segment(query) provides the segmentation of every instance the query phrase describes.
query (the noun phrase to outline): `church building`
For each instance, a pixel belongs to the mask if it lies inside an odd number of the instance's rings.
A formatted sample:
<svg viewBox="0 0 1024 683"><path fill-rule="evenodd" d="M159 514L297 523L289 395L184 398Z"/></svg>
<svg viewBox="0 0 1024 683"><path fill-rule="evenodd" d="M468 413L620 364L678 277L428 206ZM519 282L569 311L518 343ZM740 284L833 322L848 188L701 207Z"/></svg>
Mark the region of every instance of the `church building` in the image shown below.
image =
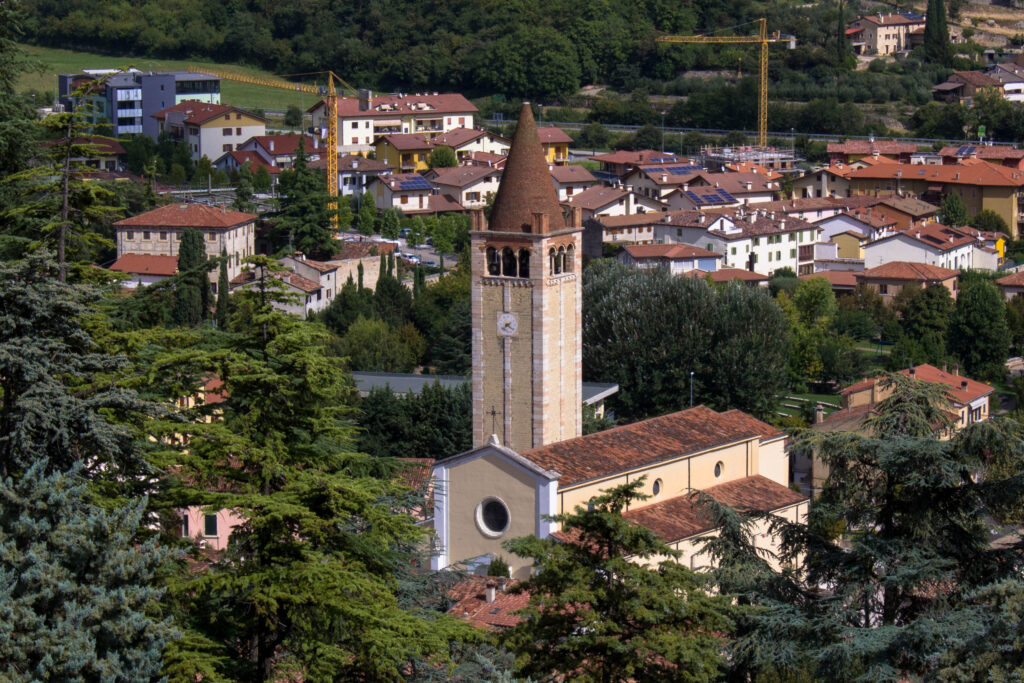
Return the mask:
<svg viewBox="0 0 1024 683"><path fill-rule="evenodd" d="M473 213L471 266L473 449L438 461L434 467L434 527L440 550L431 563L436 570L458 563L483 564L502 554L516 579L528 576L531 567L502 549L501 542L523 535L558 536L558 525L544 517L571 511L609 488L644 477L643 491L651 497L628 510L624 517L655 531L663 540L683 553L682 561L693 567L708 563L699 558L699 538L715 532L706 516L690 502L689 493L696 488L740 509L769 511L794 521L806 517L808 498L788 488L789 464L785 433L737 410L720 413L702 406L589 435L582 436L581 245L582 226L578 207L564 217L552 184L530 105L524 103L489 222L480 210ZM758 541L771 548L774 540L762 532Z"/></svg>

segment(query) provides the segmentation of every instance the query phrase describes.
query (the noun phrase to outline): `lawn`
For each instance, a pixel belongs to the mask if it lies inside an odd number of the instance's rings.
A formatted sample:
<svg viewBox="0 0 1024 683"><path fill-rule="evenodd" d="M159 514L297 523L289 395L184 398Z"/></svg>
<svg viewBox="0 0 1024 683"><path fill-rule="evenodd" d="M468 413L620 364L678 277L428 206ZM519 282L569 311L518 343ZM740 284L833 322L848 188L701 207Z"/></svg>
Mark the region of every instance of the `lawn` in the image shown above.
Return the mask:
<svg viewBox="0 0 1024 683"><path fill-rule="evenodd" d="M167 71L184 71L190 66L205 67L252 76L271 76L266 72L253 68L234 65L224 66L208 62L107 56L94 53L21 45L25 55L39 65L39 69L22 75L17 84L18 90L34 90L55 93L57 86L57 75L61 73L71 73L88 68L102 68L133 67L140 70ZM293 104L305 109L317 101L314 95L226 80L222 80L222 103L246 109L262 109L270 111L283 111Z"/></svg>
<svg viewBox="0 0 1024 683"><path fill-rule="evenodd" d="M779 398L779 404L777 408L777 412L787 415L794 416L799 416L801 413L800 408L795 408L784 405L786 403L790 403L798 406L802 405L800 402L787 399L795 398L804 399L813 403L821 402L835 406L839 406L841 402L841 397L835 394L793 393L789 393ZM839 408L826 405L825 410L826 416Z"/></svg>

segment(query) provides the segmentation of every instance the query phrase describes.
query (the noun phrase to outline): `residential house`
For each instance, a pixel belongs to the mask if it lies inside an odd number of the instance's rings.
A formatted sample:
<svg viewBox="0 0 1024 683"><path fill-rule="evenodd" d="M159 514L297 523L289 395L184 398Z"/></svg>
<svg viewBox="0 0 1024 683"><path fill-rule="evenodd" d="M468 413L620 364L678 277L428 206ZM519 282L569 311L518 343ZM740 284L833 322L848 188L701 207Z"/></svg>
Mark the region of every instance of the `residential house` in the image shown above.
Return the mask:
<svg viewBox="0 0 1024 683"><path fill-rule="evenodd" d="M986 73L990 77L1000 82L1004 99L1013 102L1024 102L1024 69L1019 65L1013 62L1007 62L992 66Z"/></svg>
<svg viewBox="0 0 1024 683"><path fill-rule="evenodd" d="M575 195L588 189L596 184L597 180L586 167L576 165L550 165L549 170L551 178L557 191L559 202L567 201Z"/></svg>
<svg viewBox="0 0 1024 683"><path fill-rule="evenodd" d="M988 248L974 229L963 230L936 223L930 223L866 242L864 249L865 266L869 268L893 261L909 261L956 269L975 269L996 270L998 257L994 249Z"/></svg>
<svg viewBox="0 0 1024 683"><path fill-rule="evenodd" d="M915 196L929 203L939 205L944 195L951 192L958 194L972 217L984 209L992 210L1004 219L1014 235L1018 235L1018 226L1023 218L1020 214L1020 197L1024 189L1024 172L976 159L967 159L956 165L937 165L881 164L856 170L850 175L851 193L867 196L875 192L895 192Z"/></svg>
<svg viewBox="0 0 1024 683"><path fill-rule="evenodd" d="M418 173L407 173L403 172L377 176L369 180L367 190L373 194L378 209L382 210L393 207L401 209L405 212L427 210L430 205L430 198L433 192L433 186L428 180Z"/></svg>
<svg viewBox="0 0 1024 683"><path fill-rule="evenodd" d="M317 281L305 277L291 270L270 273L269 277L275 278L283 285L282 291L286 296L286 300L271 302L274 309L301 317L305 317L308 313L320 310L324 307L324 290ZM253 288L262 276L262 267L246 268L230 280L230 290Z"/></svg>
<svg viewBox="0 0 1024 683"><path fill-rule="evenodd" d="M373 141L386 134L422 134L429 139L456 128L473 128L478 109L461 94L454 93L440 94L436 93L398 94L376 97L370 90L360 90L357 98L339 98L337 102L339 153L364 155L373 149ZM325 103L320 100L310 108L314 128L326 130ZM391 165L398 170L398 164Z"/></svg>
<svg viewBox="0 0 1024 683"><path fill-rule="evenodd" d="M98 122L103 119L111 124L113 136L119 137L143 133L156 140L160 129L152 115L166 108L187 101L197 101L220 105L220 79L204 74L185 72L156 72L131 69L121 72L115 69L97 69L58 76L58 98L68 111L75 105L77 98L71 94L78 88L106 75L106 80L88 100L94 109L94 120Z"/></svg>
<svg viewBox="0 0 1024 683"><path fill-rule="evenodd" d="M906 286L924 288L933 284L940 284L948 288L952 298L956 299L958 288L957 284L958 270L922 263L891 261L856 274L858 284L863 284L881 295L884 301L889 302Z"/></svg>
<svg viewBox="0 0 1024 683"><path fill-rule="evenodd" d="M577 193L563 203L564 205L581 208L583 220L588 220L597 216L618 216L637 213L654 212L664 211L666 207L662 203L639 195L625 188L602 185L595 185L587 189Z"/></svg>
<svg viewBox="0 0 1024 683"><path fill-rule="evenodd" d="M959 374L957 366L953 366L952 372L927 364L922 364L904 369L899 372L915 379L944 387L947 394L949 416L953 422L951 432L955 433L972 424L990 419L989 399L995 388ZM813 430L821 432L866 432L864 422L872 413L879 402L891 395L891 389L882 386L878 378L870 378L841 390L842 404L840 409L812 425ZM814 491L820 491L829 474L829 467L815 455L812 465L812 483ZM946 433L941 436L948 438L952 434Z"/></svg>
<svg viewBox="0 0 1024 683"><path fill-rule="evenodd" d="M867 157L872 157L876 158L884 156L901 163L909 163L911 155L917 152L917 145L912 143L903 143L892 140L850 140L839 143L828 143L827 148L831 165L836 166L840 164L848 165Z"/></svg>
<svg viewBox="0 0 1024 683"><path fill-rule="evenodd" d="M767 287L770 278L766 275L738 268L723 268L718 270L709 272L697 269L686 272L683 277L699 277L707 280L714 284L722 285L737 282L749 287Z"/></svg>
<svg viewBox="0 0 1024 683"><path fill-rule="evenodd" d="M1024 170L1024 151L1011 145L979 144L963 144L963 145L943 147L939 153L943 164L954 165L961 163L964 159L980 159L998 165L1004 166L1018 170Z"/></svg>
<svg viewBox="0 0 1024 683"><path fill-rule="evenodd" d="M381 255L393 254L396 250L396 244L388 242L381 242L368 239L361 239L341 242L337 253L325 263L338 267L334 278L338 288L342 287L350 279L357 284L362 280L363 287L373 290L380 274L380 259Z"/></svg>
<svg viewBox="0 0 1024 683"><path fill-rule="evenodd" d="M315 300L311 298L306 304L304 312L299 314L304 316L310 313L321 311L330 305L343 283L338 277L340 266L334 263L309 259L303 254L297 253L292 256L286 256L279 260L279 264L301 277L316 283L319 287L316 294Z"/></svg>
<svg viewBox="0 0 1024 683"><path fill-rule="evenodd" d="M342 155L337 155L338 187L339 195L350 197L364 194L372 179L378 176L389 174L392 168L387 163L359 155ZM327 170L327 159L323 155L318 159L309 163L310 168Z"/></svg>
<svg viewBox="0 0 1024 683"><path fill-rule="evenodd" d="M813 223L818 223L839 214L853 210L876 205L881 199L867 196L855 197L838 197L822 196L780 200L758 203L756 208L771 213L793 217Z"/></svg>
<svg viewBox="0 0 1024 683"><path fill-rule="evenodd" d="M282 169L290 168L294 162L301 141L303 145L303 150L309 161L318 159L323 147L318 137L306 134L290 133L258 136L251 138L236 146L235 150L254 151L270 165Z"/></svg>
<svg viewBox="0 0 1024 683"><path fill-rule="evenodd" d="M974 96L981 90L985 88L992 88L1002 93L1002 82L980 71L955 71L948 80L933 87L932 91L934 99L945 102L955 102L970 105L973 101Z"/></svg>
<svg viewBox="0 0 1024 683"><path fill-rule="evenodd" d="M432 139L434 144L451 147L460 163L466 163L476 153L483 153L504 156L508 153L510 141L503 137L486 130L466 128L457 128L441 134Z"/></svg>
<svg viewBox="0 0 1024 683"><path fill-rule="evenodd" d="M480 165L492 167L498 170L502 170L507 160L507 154L496 154L488 152L470 152L462 160L465 165Z"/></svg>
<svg viewBox="0 0 1024 683"><path fill-rule="evenodd" d="M824 241L832 241L833 236L843 233L855 232L862 241L879 239L896 232L896 221L876 214L872 210L872 206L843 212L815 223L821 229L820 238Z"/></svg>
<svg viewBox="0 0 1024 683"><path fill-rule="evenodd" d="M203 234L206 253L211 258L219 258L223 252L227 257L228 278L233 278L241 272L242 260L254 253L255 215L202 204L171 204L113 223L118 259L127 254L163 255L177 256L182 232L187 229L195 229ZM216 289L218 270L214 269L210 274L211 281Z"/></svg>
<svg viewBox="0 0 1024 683"><path fill-rule="evenodd" d="M624 510L625 519L650 529L681 554L678 561L691 568L714 563L701 552L701 540L715 533L715 526L690 497L691 490L699 489L721 502L747 509L770 511L793 522L805 518L808 498L789 489L789 461L784 433L737 410L719 413L702 406L588 435L543 445L520 453L499 444L495 436L481 446L437 462L434 467L434 528L441 551L432 558L432 569L441 570L456 563L485 564L497 553L506 556L513 578L526 578L531 569L523 560L502 551L503 540L523 535L550 536L571 543L571 539L560 536L559 524L548 517L586 505L595 496L616 485L644 477L643 492L651 497ZM770 536L763 541L770 550L776 543ZM759 539L768 529L757 528Z"/></svg>
<svg viewBox="0 0 1024 683"><path fill-rule="evenodd" d="M676 165L668 166L659 164L653 165L635 166L621 177L621 184L639 195L660 201L665 201L668 195L677 189L688 190L691 184L709 184L699 179L699 174L703 172L703 168L695 165Z"/></svg>
<svg viewBox="0 0 1024 683"><path fill-rule="evenodd" d="M846 32L853 45L854 49L858 54L879 55L888 55L911 50L911 34L918 30L923 30L926 17L910 12L900 14L879 14L866 15L850 23Z"/></svg>
<svg viewBox="0 0 1024 683"><path fill-rule="evenodd" d="M73 139L70 161L72 165L80 168L84 166L98 171L113 172L124 171L124 164L125 150L119 141L99 136L80 136ZM58 145L63 145L66 138L56 140L49 140L41 142L41 147L48 149Z"/></svg>
<svg viewBox="0 0 1024 683"><path fill-rule="evenodd" d="M256 151L249 150L247 151L235 151L227 152L213 162L214 168L226 172L237 171L243 166L248 164L251 171L255 173L261 168L265 169L270 176L273 185L277 184L282 169L272 164Z"/></svg>
<svg viewBox="0 0 1024 683"><path fill-rule="evenodd" d="M838 232L830 232L827 237L823 234L821 239L826 239L836 246L836 258L841 259L859 260L863 266L864 260L864 244L868 241L861 230L851 228ZM814 271L818 271L817 266Z"/></svg>
<svg viewBox="0 0 1024 683"><path fill-rule="evenodd" d="M140 286L148 286L173 276L177 273L178 257L166 254L158 255L128 253L120 257L108 269L128 275L132 278L122 283L125 288L134 289Z"/></svg>
<svg viewBox="0 0 1024 683"><path fill-rule="evenodd" d="M688 245L678 244L654 244L652 245L626 245L619 254L619 261L625 265L641 269L663 268L673 275L680 275L693 270L699 270L705 273L717 271L722 255L715 252Z"/></svg>
<svg viewBox="0 0 1024 683"><path fill-rule="evenodd" d="M808 280L814 278L823 278L828 281L833 292L837 297L842 295L851 294L855 291L857 284L855 271L827 270L816 272L803 274L798 276L800 280Z"/></svg>
<svg viewBox="0 0 1024 683"><path fill-rule="evenodd" d="M544 152L545 158L549 164L567 164L569 161L569 145L573 143L572 138L564 131L557 127L549 126L547 127L538 127L537 132Z"/></svg>
<svg viewBox="0 0 1024 683"><path fill-rule="evenodd" d="M793 196L797 198L850 198L850 176L857 169L881 163L894 163L892 158L880 156L866 156L849 163L839 161L800 176L792 181Z"/></svg>
<svg viewBox="0 0 1024 683"><path fill-rule="evenodd" d="M996 283L1003 292L1006 299L1009 300L1013 299L1015 296L1024 294L1024 271L1018 271L1012 273L997 280Z"/></svg>
<svg viewBox="0 0 1024 683"><path fill-rule="evenodd" d="M629 172L634 166L651 165L694 165L691 161L669 153L649 150L632 151L622 150L610 153L593 155L590 160L600 163L600 169L595 175L606 181L617 181Z"/></svg>
<svg viewBox="0 0 1024 683"><path fill-rule="evenodd" d="M436 168L427 172L424 177L436 187L439 194L450 197L467 209L486 207L488 195L496 193L501 180L502 173L486 166L458 166L450 168Z"/></svg>
<svg viewBox="0 0 1024 683"><path fill-rule="evenodd" d="M434 143L426 134L390 134L381 136L373 140L376 159L382 161L392 168L401 173L408 173L424 171L428 170L428 158L434 147Z"/></svg>
<svg viewBox="0 0 1024 683"><path fill-rule="evenodd" d="M220 158L224 153L235 150L237 145L255 136L265 135L265 119L233 106L187 101L164 109L151 116L158 122L158 132L167 132L177 141L184 142L188 147L194 161L205 157L211 160Z"/></svg>
<svg viewBox="0 0 1024 683"><path fill-rule="evenodd" d="M736 205L752 205L774 201L781 187L778 181L770 179L758 172L737 172L711 173L701 172L691 181L680 186L663 197L670 211L694 208L703 208L724 207Z"/></svg>
<svg viewBox="0 0 1024 683"><path fill-rule="evenodd" d="M880 201L872 207L873 214L883 218L888 221L895 221L895 230L906 230L916 225L920 225L937 220L939 207L914 197L906 197L894 196Z"/></svg>

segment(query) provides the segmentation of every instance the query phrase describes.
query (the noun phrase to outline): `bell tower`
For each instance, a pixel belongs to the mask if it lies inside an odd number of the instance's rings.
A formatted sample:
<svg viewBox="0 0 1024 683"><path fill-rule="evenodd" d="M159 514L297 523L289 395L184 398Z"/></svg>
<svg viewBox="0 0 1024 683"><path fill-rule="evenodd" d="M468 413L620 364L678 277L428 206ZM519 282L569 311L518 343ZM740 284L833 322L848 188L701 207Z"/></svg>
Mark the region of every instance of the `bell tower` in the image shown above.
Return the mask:
<svg viewBox="0 0 1024 683"><path fill-rule="evenodd" d="M503 445L519 452L582 435L581 356L581 304L580 261L582 228L579 208L573 208L568 224L563 217L529 104L524 102L488 224L481 210L472 212L471 271L473 430L473 446L484 445L494 433Z"/></svg>

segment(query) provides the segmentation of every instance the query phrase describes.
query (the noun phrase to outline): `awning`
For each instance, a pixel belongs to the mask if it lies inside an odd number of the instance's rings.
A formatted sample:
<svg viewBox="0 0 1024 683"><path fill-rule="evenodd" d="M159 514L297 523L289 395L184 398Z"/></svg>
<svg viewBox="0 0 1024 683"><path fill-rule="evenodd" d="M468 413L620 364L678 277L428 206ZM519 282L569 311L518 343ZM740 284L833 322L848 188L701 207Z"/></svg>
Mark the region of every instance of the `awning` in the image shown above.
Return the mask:
<svg viewBox="0 0 1024 683"><path fill-rule="evenodd" d="M373 124L374 128L381 127L400 127L402 122L399 118L395 120L374 120Z"/></svg>
<svg viewBox="0 0 1024 683"><path fill-rule="evenodd" d="M940 185L929 185L927 189L930 192L941 192L944 186Z"/></svg>

